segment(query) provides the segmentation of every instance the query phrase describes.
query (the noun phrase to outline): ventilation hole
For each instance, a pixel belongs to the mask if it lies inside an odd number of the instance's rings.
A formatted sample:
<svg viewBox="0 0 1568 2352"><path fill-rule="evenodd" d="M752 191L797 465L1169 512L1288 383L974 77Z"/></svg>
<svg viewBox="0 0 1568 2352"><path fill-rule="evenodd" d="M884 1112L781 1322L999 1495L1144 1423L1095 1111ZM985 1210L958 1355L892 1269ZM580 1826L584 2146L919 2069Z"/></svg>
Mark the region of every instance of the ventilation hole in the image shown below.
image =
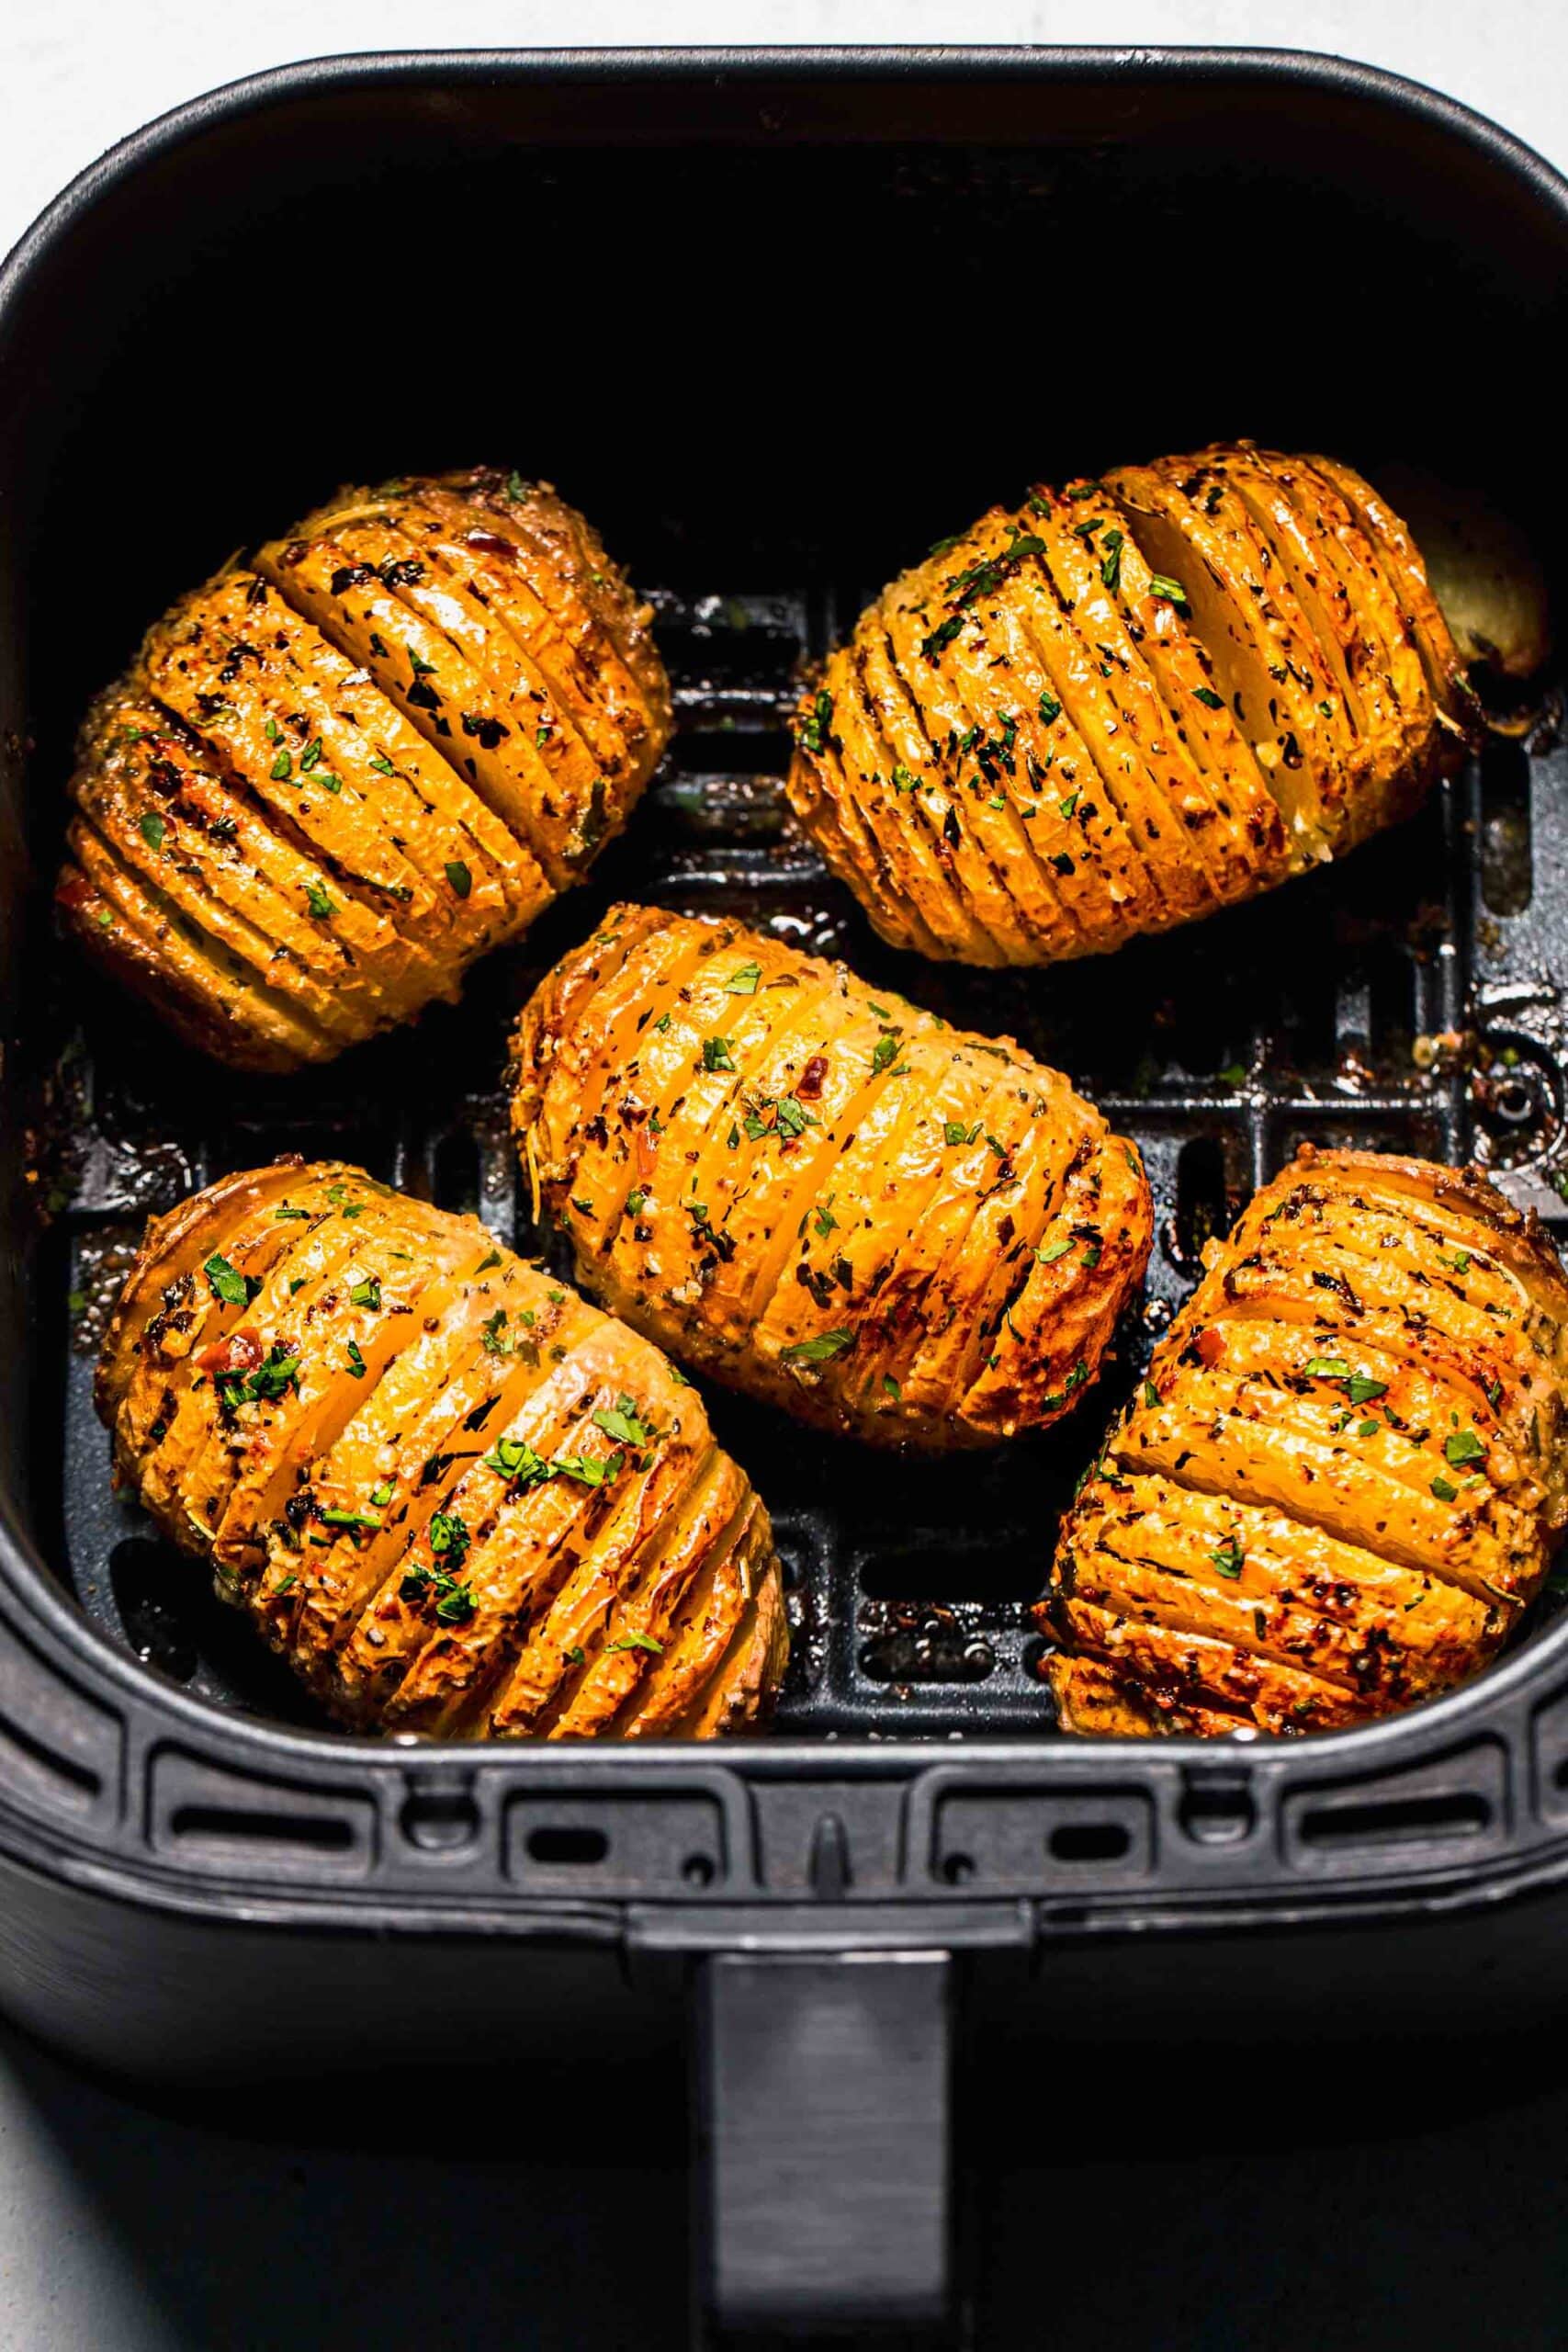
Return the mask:
<svg viewBox="0 0 1568 2352"><path fill-rule="evenodd" d="M1196 1842L1218 1845L1244 1840L1256 1826L1257 1810L1250 1790L1245 1782L1209 1781L1196 1783L1186 1790L1180 1802L1179 1817L1184 1832Z"/></svg>
<svg viewBox="0 0 1568 2352"><path fill-rule="evenodd" d="M478 1212L480 1195L480 1173L478 1146L472 1135L460 1127L443 1136L434 1147L432 1161L433 1197L436 1205L448 1211L472 1215Z"/></svg>
<svg viewBox="0 0 1568 2352"><path fill-rule="evenodd" d="M1052 1860L1075 1864L1114 1861L1122 1858L1131 1850L1132 1834L1123 1824L1112 1821L1087 1823L1061 1823L1052 1829L1047 1839L1047 1849Z"/></svg>
<svg viewBox="0 0 1568 2352"><path fill-rule="evenodd" d="M955 1851L943 1856L941 1865L941 1875L946 1883L952 1885L962 1885L972 1880L976 1873L975 1859L965 1852Z"/></svg>
<svg viewBox="0 0 1568 2352"><path fill-rule="evenodd" d="M1224 1147L1217 1137L1205 1136L1191 1138L1181 1146L1177 1167L1176 1208L1166 1233L1168 1251L1179 1266L1196 1272L1203 1244L1228 1230L1230 1218Z"/></svg>
<svg viewBox="0 0 1568 2352"><path fill-rule="evenodd" d="M1485 906L1495 915L1516 915L1529 908L1533 894L1533 859L1530 818L1530 775L1529 756L1521 743L1494 738L1483 749L1481 764L1482 833L1481 849L1481 888Z"/></svg>
<svg viewBox="0 0 1568 2352"><path fill-rule="evenodd" d="M685 1858L682 1865L681 1873L682 1880L693 1886L705 1887L713 1883L716 1876L716 1865L710 1856L701 1853L694 1853Z"/></svg>
<svg viewBox="0 0 1568 2352"><path fill-rule="evenodd" d="M528 1832L525 1849L531 1860L548 1865L590 1866L603 1862L609 1852L609 1840L604 1831L586 1826L541 1826Z"/></svg>
<svg viewBox="0 0 1568 2352"><path fill-rule="evenodd" d="M1043 1576L1043 1555L1038 1543L1011 1545L1002 1542L979 1550L954 1544L950 1537L933 1536L930 1541L906 1549L874 1554L862 1561L858 1582L864 1597L878 1601L958 1600L1031 1601L1039 1595Z"/></svg>
<svg viewBox="0 0 1568 2352"><path fill-rule="evenodd" d="M472 1795L462 1790L429 1791L412 1792L400 1810L400 1822L403 1836L415 1847L424 1851L452 1851L472 1845L480 1834L480 1810Z"/></svg>
<svg viewBox="0 0 1568 2352"><path fill-rule="evenodd" d="M867 1643L860 1653L861 1670L873 1681L886 1683L976 1683L987 1678L995 1668L996 1656L988 1642L967 1634L959 1627L941 1626L918 1630L898 1630Z"/></svg>
<svg viewBox="0 0 1568 2352"><path fill-rule="evenodd" d="M788 771L793 749L788 734L774 726L758 728L753 724L730 728L708 726L681 733L682 774L675 786L663 797L667 806L672 798L677 814L689 816L699 831L712 830L697 802L696 790L705 777L713 776L722 782L735 778L775 778ZM759 802L746 829L754 839L760 831L778 831L784 812L776 796L769 794ZM733 822L725 829L733 834Z"/></svg>
<svg viewBox="0 0 1568 2352"><path fill-rule="evenodd" d="M208 1838L230 1842L298 1846L320 1851L345 1851L354 1844L354 1828L347 1821L333 1816L186 1804L175 1809L168 1826L175 1838Z"/></svg>
<svg viewBox="0 0 1568 2352"><path fill-rule="evenodd" d="M1491 1825L1492 1814L1488 1801L1473 1792L1379 1801L1319 1809L1303 1815L1299 1827L1300 1839L1305 1846L1327 1849L1481 1834Z"/></svg>
<svg viewBox="0 0 1568 2352"><path fill-rule="evenodd" d="M199 1647L185 1619L184 1600L189 1579L170 1550L144 1538L127 1538L114 1545L109 1561L110 1585L125 1636L135 1654L156 1670L179 1682L189 1682L199 1664Z"/></svg>

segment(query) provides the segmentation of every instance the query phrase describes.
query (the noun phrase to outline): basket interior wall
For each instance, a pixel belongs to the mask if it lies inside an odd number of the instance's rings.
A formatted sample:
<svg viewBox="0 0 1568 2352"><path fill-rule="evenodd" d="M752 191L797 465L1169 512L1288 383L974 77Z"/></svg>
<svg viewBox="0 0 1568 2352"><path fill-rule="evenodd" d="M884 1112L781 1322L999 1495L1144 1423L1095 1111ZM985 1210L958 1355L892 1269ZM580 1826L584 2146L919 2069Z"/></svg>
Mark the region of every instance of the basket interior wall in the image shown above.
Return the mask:
<svg viewBox="0 0 1568 2352"><path fill-rule="evenodd" d="M559 91L408 98L394 125L299 100L262 132L243 121L151 169L136 267L104 222L79 226L75 288L40 278L1 390L29 459L8 486L7 645L26 661L6 718L28 740L26 820L37 888L23 916L18 854L2 878L11 953L25 965L8 1077L45 1115L6 1110L8 1148L30 1127L51 1218L28 1248L35 1314L10 1334L0 1379L29 1389L28 1510L42 1547L98 1625L216 1702L307 1720L288 1680L107 1489L105 1441L90 1411L90 1347L115 1266L147 1211L218 1171L287 1149L339 1151L532 1245L495 1085L507 1024L532 979L618 894L743 913L980 1029L1010 1030L1087 1089L1147 1153L1160 1220L1146 1309L1124 1330L1103 1385L1055 1435L987 1456L907 1464L809 1436L732 1398L712 1397L716 1421L775 1511L799 1629L782 1720L805 1734L1048 1729L1028 1627L1063 1499L1194 1271L1200 1244L1303 1138L1492 1159L1518 1199L1552 1212L1563 1081L1556 984L1568 935L1565 769L1550 717L1528 741L1503 741L1411 825L1283 894L1111 959L1018 978L947 970L886 951L784 818L783 718L802 667L902 562L1029 480L1234 434L1333 450L1371 469L1393 455L1483 487L1551 546L1560 495L1528 462L1546 438L1561 296L1503 200L1344 119L1336 184L1323 182L1324 153L1256 89L1134 107L1088 82L923 127L907 93L876 134L841 138L827 99L780 90L775 134L678 145L649 89L599 99L599 138ZM631 831L520 946L476 973L464 1006L288 1084L230 1078L186 1053L53 949L43 908L74 719L163 601L341 481L491 456L557 480L656 598L682 731Z"/></svg>

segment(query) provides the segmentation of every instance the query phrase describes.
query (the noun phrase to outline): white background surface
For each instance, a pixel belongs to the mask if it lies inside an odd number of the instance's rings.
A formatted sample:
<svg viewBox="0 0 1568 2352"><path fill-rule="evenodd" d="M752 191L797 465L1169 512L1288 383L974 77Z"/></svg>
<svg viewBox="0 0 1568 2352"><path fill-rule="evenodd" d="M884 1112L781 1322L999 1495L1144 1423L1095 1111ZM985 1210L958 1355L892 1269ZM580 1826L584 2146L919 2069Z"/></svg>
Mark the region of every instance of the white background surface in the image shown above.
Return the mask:
<svg viewBox="0 0 1568 2352"><path fill-rule="evenodd" d="M378 2342L381 2352L410 2343L446 2352L554 2344L651 2352L671 2341L667 2321L634 2318L641 2289L601 2257L614 2237L593 2177L549 2177L563 2204L548 2267L577 2265L575 2317L551 2319L518 2278L505 2330L491 2333L466 2275L442 2285L417 2266L434 2207L454 2200L472 2217L474 2258L506 2267L523 2256L516 2233L544 2182L470 2162L445 2167L387 2155L298 2151L244 2132L160 2120L93 2088L0 2030L0 2352L268 2352ZM52 194L104 148L155 114L215 84L297 57L369 48L762 41L1068 41L1250 44L1337 51L1397 70L1466 100L1568 166L1568 8L1563 0L1319 0L1319 5L1248 5L1241 0L558 0L555 6L451 0L0 0L0 249L7 248ZM665 2148L646 2152L633 2194L641 2223L620 2247L633 2272L652 2234L680 2233L680 2191ZM1478 2333L1427 2335L1427 2345L1481 2342ZM316 2264L315 2286L300 2289L300 2264ZM267 2271L276 2257L279 2294L269 2302Z"/></svg>

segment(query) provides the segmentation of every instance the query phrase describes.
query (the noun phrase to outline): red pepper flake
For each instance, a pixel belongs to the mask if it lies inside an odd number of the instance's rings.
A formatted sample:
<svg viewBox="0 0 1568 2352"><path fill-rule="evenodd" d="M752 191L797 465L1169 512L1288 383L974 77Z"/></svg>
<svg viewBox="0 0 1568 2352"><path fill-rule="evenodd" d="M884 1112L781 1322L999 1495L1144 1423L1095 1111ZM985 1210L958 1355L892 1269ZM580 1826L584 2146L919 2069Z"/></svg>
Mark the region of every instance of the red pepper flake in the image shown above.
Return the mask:
<svg viewBox="0 0 1568 2352"><path fill-rule="evenodd" d="M1200 1361L1206 1366L1212 1367L1220 1362L1224 1352L1224 1336L1217 1327L1209 1326L1203 1328L1197 1336L1193 1344Z"/></svg>
<svg viewBox="0 0 1568 2352"><path fill-rule="evenodd" d="M261 1363L265 1353L259 1335L253 1327L246 1326L197 1351L196 1362L202 1370L219 1377L249 1373Z"/></svg>
<svg viewBox="0 0 1568 2352"><path fill-rule="evenodd" d="M828 1057L817 1054L807 1062L795 1090L797 1099L814 1101L820 1099L823 1083L829 1069Z"/></svg>

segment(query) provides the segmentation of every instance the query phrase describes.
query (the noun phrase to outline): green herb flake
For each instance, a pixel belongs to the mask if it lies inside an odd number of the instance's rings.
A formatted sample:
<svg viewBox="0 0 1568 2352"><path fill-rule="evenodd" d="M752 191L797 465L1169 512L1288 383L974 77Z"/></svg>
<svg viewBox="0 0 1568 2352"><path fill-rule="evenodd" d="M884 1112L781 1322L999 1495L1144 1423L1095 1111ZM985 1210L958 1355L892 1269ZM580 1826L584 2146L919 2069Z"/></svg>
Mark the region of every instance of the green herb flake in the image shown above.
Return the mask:
<svg viewBox="0 0 1568 2352"><path fill-rule="evenodd" d="M830 1361L853 1346L856 1334L852 1329L837 1328L782 1349L779 1361L787 1363L818 1363Z"/></svg>
<svg viewBox="0 0 1568 2352"><path fill-rule="evenodd" d="M1170 577L1155 573L1149 577L1149 593L1173 605L1179 610L1186 611L1190 609L1188 595L1180 582Z"/></svg>
<svg viewBox="0 0 1568 2352"><path fill-rule="evenodd" d="M1224 707L1223 697L1206 684L1194 689L1194 698L1210 709L1220 710Z"/></svg>
<svg viewBox="0 0 1568 2352"><path fill-rule="evenodd" d="M348 1368L353 1377L362 1379L367 1376L367 1367L362 1354L357 1343L351 1340L347 1343Z"/></svg>
<svg viewBox="0 0 1568 2352"><path fill-rule="evenodd" d="M1430 1483L1430 1492L1438 1499L1445 1502L1451 1502L1457 1499L1458 1489L1449 1481L1439 1475L1433 1477Z"/></svg>
<svg viewBox="0 0 1568 2352"><path fill-rule="evenodd" d="M605 1643L605 1653L613 1653L639 1650L660 1656L663 1655L663 1644L653 1636L641 1633L637 1633Z"/></svg>
<svg viewBox="0 0 1568 2352"><path fill-rule="evenodd" d="M738 996L751 996L757 992L761 979L761 967L753 960L740 964L722 984L724 992Z"/></svg>
<svg viewBox="0 0 1568 2352"><path fill-rule="evenodd" d="M349 1296L351 1305L367 1307L374 1311L379 1311L381 1305L381 1293L378 1278L371 1276L360 1281L351 1287Z"/></svg>
<svg viewBox="0 0 1568 2352"><path fill-rule="evenodd" d="M323 920L331 919L338 910L325 889L319 883L312 881L307 885L306 891L307 903L310 913L314 917Z"/></svg>
<svg viewBox="0 0 1568 2352"><path fill-rule="evenodd" d="M706 1071L735 1071L735 1065L731 1057L729 1040L722 1036L711 1035L702 1040L701 1054L702 1068Z"/></svg>
<svg viewBox="0 0 1568 2352"><path fill-rule="evenodd" d="M166 827L164 818L155 812L148 811L139 819L139 830L142 837L154 851L161 850L165 835Z"/></svg>
<svg viewBox="0 0 1568 2352"><path fill-rule="evenodd" d="M1036 1248L1034 1255L1038 1262L1044 1264L1055 1262L1071 1251L1075 1245L1073 1238L1069 1236L1043 1247Z"/></svg>
<svg viewBox="0 0 1568 2352"><path fill-rule="evenodd" d="M1234 1533L1223 1546L1209 1555L1211 1562L1221 1576L1230 1580L1237 1580L1241 1577L1245 1557L1244 1549Z"/></svg>
<svg viewBox="0 0 1568 2352"><path fill-rule="evenodd" d="M391 775L396 774L394 763L383 753L378 752L370 757L369 765L374 771L384 775Z"/></svg>
<svg viewBox="0 0 1568 2352"><path fill-rule="evenodd" d="M1478 1434L1472 1430L1466 1430L1445 1437L1443 1452L1451 1467L1461 1467L1485 1460L1486 1449Z"/></svg>
<svg viewBox="0 0 1568 2352"><path fill-rule="evenodd" d="M458 899L467 900L471 892L472 881L470 870L463 860L454 860L445 863L444 870L449 884Z"/></svg>

